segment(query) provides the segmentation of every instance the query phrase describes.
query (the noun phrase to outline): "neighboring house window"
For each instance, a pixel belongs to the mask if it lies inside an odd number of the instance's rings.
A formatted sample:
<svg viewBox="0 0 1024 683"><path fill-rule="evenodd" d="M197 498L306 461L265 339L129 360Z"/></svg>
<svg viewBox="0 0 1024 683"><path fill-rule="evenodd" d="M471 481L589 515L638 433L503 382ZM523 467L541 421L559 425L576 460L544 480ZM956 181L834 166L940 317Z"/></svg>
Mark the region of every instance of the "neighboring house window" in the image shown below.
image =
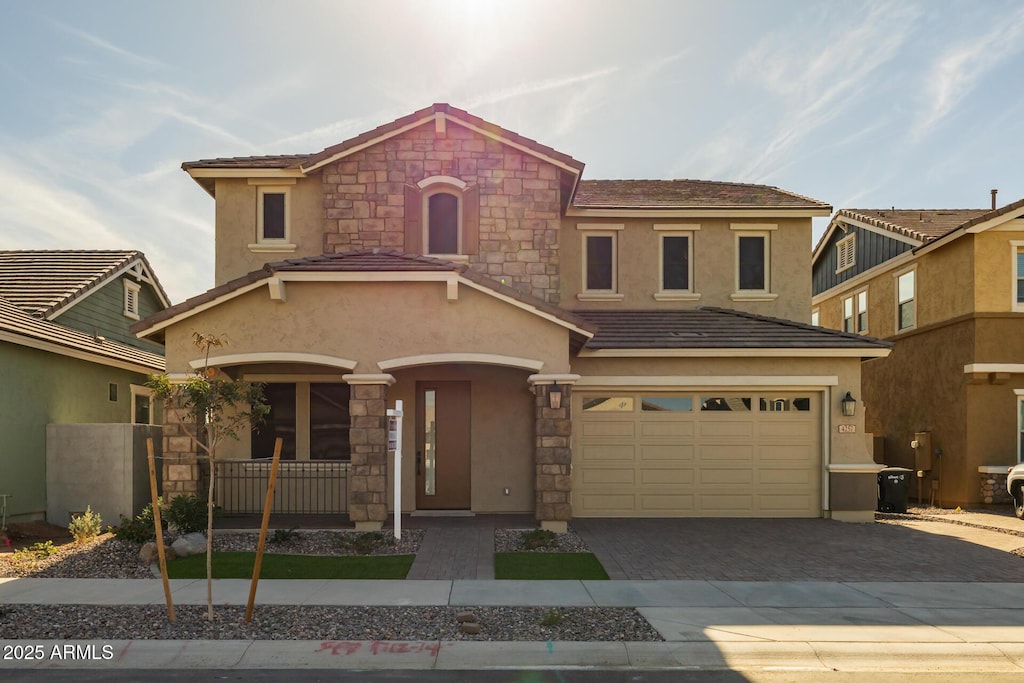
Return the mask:
<svg viewBox="0 0 1024 683"><path fill-rule="evenodd" d="M660 289L653 295L656 300L670 301L675 300L696 300L701 295L694 293L693 270L693 260L695 231L699 230L699 225L666 224L662 225L655 224L654 230L660 232L659 277Z"/></svg>
<svg viewBox="0 0 1024 683"><path fill-rule="evenodd" d="M843 331L848 332L854 332L854 296L849 297L843 298L842 302L843 312Z"/></svg>
<svg viewBox="0 0 1024 683"><path fill-rule="evenodd" d="M866 332L868 328L868 293L866 288L856 294L856 307L857 311L856 324L856 331L862 334Z"/></svg>
<svg viewBox="0 0 1024 683"><path fill-rule="evenodd" d="M123 314L127 317L137 320L140 319L140 298L141 284L125 279L124 282L124 309Z"/></svg>
<svg viewBox="0 0 1024 683"><path fill-rule="evenodd" d="M625 226L615 225L591 224L585 226L581 224L576 227L580 230L586 230L582 236L582 291L577 297L582 300L621 300L624 296L617 291L618 272L617 263L618 232Z"/></svg>
<svg viewBox="0 0 1024 683"><path fill-rule="evenodd" d="M1012 310L1017 311L1024 311L1024 241L1011 241L1011 245L1013 250L1013 293Z"/></svg>
<svg viewBox="0 0 1024 683"><path fill-rule="evenodd" d="M836 274L855 266L855 234L851 234L836 243L837 261Z"/></svg>
<svg viewBox="0 0 1024 683"><path fill-rule="evenodd" d="M916 326L916 298L915 271L911 270L902 274L897 277L897 331L910 328Z"/></svg>
<svg viewBox="0 0 1024 683"><path fill-rule="evenodd" d="M815 326L820 326L820 320L819 309L815 308L816 309L812 309L811 316L811 324Z"/></svg>
<svg viewBox="0 0 1024 683"><path fill-rule="evenodd" d="M460 216L459 197L449 192L439 191L427 197L426 231L427 235L427 254L457 254L461 253L459 242L460 230Z"/></svg>
<svg viewBox="0 0 1024 683"><path fill-rule="evenodd" d="M151 390L145 387L134 384L130 386L132 401L132 424L154 424L154 420L153 399Z"/></svg>
<svg viewBox="0 0 1024 683"><path fill-rule="evenodd" d="M768 275L768 235L744 235L740 234L737 238L738 291L747 291L767 292L769 288Z"/></svg>

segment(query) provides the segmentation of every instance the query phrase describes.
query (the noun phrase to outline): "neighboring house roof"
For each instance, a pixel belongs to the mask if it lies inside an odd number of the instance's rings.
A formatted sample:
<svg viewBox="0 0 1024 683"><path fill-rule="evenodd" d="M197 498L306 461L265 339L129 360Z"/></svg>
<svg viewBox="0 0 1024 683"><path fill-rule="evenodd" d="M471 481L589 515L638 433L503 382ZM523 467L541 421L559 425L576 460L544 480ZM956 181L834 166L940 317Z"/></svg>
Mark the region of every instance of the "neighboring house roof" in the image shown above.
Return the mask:
<svg viewBox="0 0 1024 683"><path fill-rule="evenodd" d="M849 350L862 352L866 355L877 355L881 351L891 348L891 343L872 338L797 322L715 307L703 307L696 309L677 310L577 311L580 316L597 327L597 333L583 348L588 351L619 349L780 349L796 351L814 349Z"/></svg>
<svg viewBox="0 0 1024 683"><path fill-rule="evenodd" d="M697 180L581 180L573 201L573 207L578 208L778 208L818 209L831 211L832 207L826 203L795 194L772 186Z"/></svg>
<svg viewBox="0 0 1024 683"><path fill-rule="evenodd" d="M0 341L4 341L138 372L164 372L165 361L162 355L114 342L35 317L6 299L0 296Z"/></svg>
<svg viewBox="0 0 1024 683"><path fill-rule="evenodd" d="M427 256L407 254L392 250L368 249L269 263L262 268L163 310L133 325L131 331L140 333L181 317L185 317L216 304L220 301L248 290L283 273L411 273L450 272L500 296L512 299L540 313L553 317L587 337L591 336L594 330L585 320L574 314L473 271L465 264L455 263Z"/></svg>
<svg viewBox="0 0 1024 683"><path fill-rule="evenodd" d="M143 253L139 251L99 251L38 250L34 251L0 251L0 296L30 314L38 317L49 318L92 293L124 272L140 264L153 285L154 289L164 305L169 305L169 300Z"/></svg>

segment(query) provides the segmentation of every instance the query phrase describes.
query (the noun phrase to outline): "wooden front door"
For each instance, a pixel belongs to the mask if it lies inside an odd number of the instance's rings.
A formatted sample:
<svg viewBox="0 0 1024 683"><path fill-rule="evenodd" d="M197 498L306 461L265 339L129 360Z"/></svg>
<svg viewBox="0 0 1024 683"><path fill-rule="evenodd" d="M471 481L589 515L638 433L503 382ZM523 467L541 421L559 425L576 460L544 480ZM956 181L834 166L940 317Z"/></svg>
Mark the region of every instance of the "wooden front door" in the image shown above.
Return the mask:
<svg viewBox="0 0 1024 683"><path fill-rule="evenodd" d="M471 505L470 490L470 460L471 384L467 381L417 382L416 509L469 509Z"/></svg>

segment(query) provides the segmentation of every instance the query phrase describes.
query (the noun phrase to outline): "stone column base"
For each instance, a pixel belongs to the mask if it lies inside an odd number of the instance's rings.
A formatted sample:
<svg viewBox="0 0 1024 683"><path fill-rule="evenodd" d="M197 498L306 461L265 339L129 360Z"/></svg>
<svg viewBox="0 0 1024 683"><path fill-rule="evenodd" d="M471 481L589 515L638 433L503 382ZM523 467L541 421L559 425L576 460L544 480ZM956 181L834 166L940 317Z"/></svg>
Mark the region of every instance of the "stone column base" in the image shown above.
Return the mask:
<svg viewBox="0 0 1024 683"><path fill-rule="evenodd" d="M361 521L355 523L355 530L358 532L365 532L372 533L381 531L383 527L383 522L379 521Z"/></svg>
<svg viewBox="0 0 1024 683"><path fill-rule="evenodd" d="M568 529L568 522L564 521L556 521L542 520L540 523L540 529L546 531L550 531L557 534L567 533Z"/></svg>

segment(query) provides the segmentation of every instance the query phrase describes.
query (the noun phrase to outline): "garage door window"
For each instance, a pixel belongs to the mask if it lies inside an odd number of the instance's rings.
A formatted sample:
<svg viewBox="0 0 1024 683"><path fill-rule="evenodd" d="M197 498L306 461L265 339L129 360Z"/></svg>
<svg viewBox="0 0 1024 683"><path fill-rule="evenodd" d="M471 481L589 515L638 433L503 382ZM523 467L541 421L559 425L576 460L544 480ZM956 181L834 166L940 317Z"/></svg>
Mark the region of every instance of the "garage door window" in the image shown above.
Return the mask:
<svg viewBox="0 0 1024 683"><path fill-rule="evenodd" d="M761 398L759 402L761 412L788 412L792 411L801 412L806 412L810 410L810 399L805 397L791 399L785 398Z"/></svg>
<svg viewBox="0 0 1024 683"><path fill-rule="evenodd" d="M722 411L747 412L751 411L752 401L751 397L701 397L701 412L714 411Z"/></svg>
<svg viewBox="0 0 1024 683"><path fill-rule="evenodd" d="M642 398L642 410L650 412L654 411L677 412L692 412L693 408L693 402L691 397L656 397L646 396Z"/></svg>
<svg viewBox="0 0 1024 683"><path fill-rule="evenodd" d="M611 397L596 397L586 398L583 403L583 412L632 412L634 409L634 401L633 397L627 396L613 396Z"/></svg>

